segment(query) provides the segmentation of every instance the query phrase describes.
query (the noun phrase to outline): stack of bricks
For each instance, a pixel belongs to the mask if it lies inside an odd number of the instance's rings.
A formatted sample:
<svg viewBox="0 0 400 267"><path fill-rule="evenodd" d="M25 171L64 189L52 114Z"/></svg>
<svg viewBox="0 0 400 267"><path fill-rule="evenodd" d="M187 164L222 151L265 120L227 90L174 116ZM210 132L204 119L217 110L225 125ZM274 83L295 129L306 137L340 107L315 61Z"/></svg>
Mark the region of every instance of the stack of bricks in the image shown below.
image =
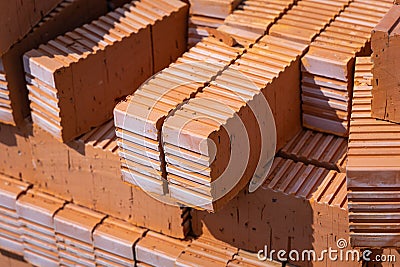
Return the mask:
<svg viewBox="0 0 400 267"><path fill-rule="evenodd" d="M229 140L225 130L221 128L219 133L214 131L224 124L224 114L230 114L226 107L251 116L240 109L248 103L253 96L258 94L259 99L266 95L275 116L278 135L278 149L291 139L300 129L298 122L300 100L295 97L296 93L292 91L300 87L298 82L300 75L298 71L299 59L307 48L307 44L297 40L293 41L281 39L291 39L280 28L296 17L301 18L301 8L319 8L319 3L310 1L302 5L296 6L273 25L274 21L280 17L287 7L282 7L281 13L277 13L275 20L270 20L263 32L242 29L240 25L236 25L237 33L230 35L235 39L239 35L250 42L256 42L271 26L271 31L282 38L270 36L263 37L258 43L243 54L232 67L228 67L205 88L192 99L178 107L182 101L167 109L167 112L156 115L157 120L147 118L154 114L160 102L167 103L163 96L157 101L157 105L149 105L151 112L147 111L142 114L143 122L135 125L135 111L131 110L133 120L127 123L126 118L130 118L129 103L141 101L133 101L135 95L130 98L127 103L123 103L118 106L115 113L116 126L120 127L124 123L124 130L130 131L134 130L153 134L152 140L161 142L161 151L148 157L153 160L160 156L161 167L155 162L146 168L147 172L151 169L151 165L155 165L158 179L143 182L145 188L156 194L168 194L183 204L205 209L215 211L245 186L254 173L258 174L255 169L256 159L250 159L251 164L245 167L245 172L240 182L234 189L231 195L227 195L225 199L219 199L221 204L213 203L217 201L218 190L213 182L225 169L229 155L229 151L218 151L217 157L220 162L212 162L212 147L207 147L206 140L212 139L217 145L219 140L225 142ZM312 32L307 33L309 43L323 30L330 21L344 9L348 2L332 3L325 7L326 11L314 24ZM257 152L259 134L255 132L250 138L251 149L253 157L257 158L258 154L266 163L268 156L264 153ZM240 71L244 77L238 78L235 84L240 85L235 92L222 86L231 84L234 71ZM284 95L293 95L291 105L282 105L276 101L278 92ZM264 57L263 62L272 62L266 64L270 74L266 79L262 69L266 68L255 56ZM222 97L231 96L220 104L208 100ZM253 127L258 122L252 121L249 116L246 127ZM168 191L165 184L166 180L161 178L163 172L167 172ZM201 114L207 121L202 122L193 120ZM281 86L278 80L286 81L282 87L290 91L278 90ZM216 117L210 114L221 108L221 114ZM144 181L146 177L142 177L132 183L138 185L139 181ZM232 24L229 18L235 16L235 12L225 20L228 24ZM209 107L212 103L212 111L208 112L204 107ZM254 38L249 38L248 32L255 33ZM236 149L242 150L243 144L238 144ZM221 122L209 123L210 118ZM229 146L219 145L226 150ZM283 47L285 51L285 56L281 52ZM257 86L248 85L249 81ZM269 84L278 91L269 88ZM165 164L162 157L165 152ZM133 181L135 176L130 172ZM249 89L240 89L240 87L246 87ZM289 86L287 80L292 82ZM153 182L157 182L156 188Z"/></svg>
<svg viewBox="0 0 400 267"><path fill-rule="evenodd" d="M34 123L51 133L58 140L66 142L88 131L93 127L100 125L112 117L112 110L117 100L135 91L137 87L155 72L165 67L185 50L186 44L185 35L187 15L187 5L179 1L155 1L142 0L125 6L75 30L57 38L24 55L24 64L31 103L32 116ZM165 33L168 28L174 28L173 32Z"/></svg>
<svg viewBox="0 0 400 267"><path fill-rule="evenodd" d="M39 22L25 37L3 53L1 53L0 60L0 122L3 123L20 126L23 121L30 113L26 87L24 76L23 64L21 58L24 53L48 41L65 32L73 29L106 13L106 0L99 1L95 0L83 1L85 0L64 0L52 11Z"/></svg>
<svg viewBox="0 0 400 267"><path fill-rule="evenodd" d="M393 6L384 18L375 28L372 34L372 39L373 63L374 63L372 72L374 77L373 81L372 102L372 117L379 119L400 123L400 111L397 109L400 102L399 92L400 88L400 76L397 72L400 66L398 60L398 49L400 37L400 6Z"/></svg>
<svg viewBox="0 0 400 267"><path fill-rule="evenodd" d="M28 188L29 184L0 175L0 209L1 213L0 228L0 248L5 250L10 251L18 255L23 255L23 244L21 232L20 223L17 212L16 201L20 195L24 193Z"/></svg>
<svg viewBox="0 0 400 267"><path fill-rule="evenodd" d="M121 158L123 176L125 181L142 188L149 192L163 195L166 189L163 177L163 165L162 152L159 147L159 135L160 125L165 117L179 104L204 85L214 75L222 68L220 67L205 63L196 64L195 63L188 66L185 64L179 64L173 65L159 73L138 89L134 96L128 97L126 101L119 104L114 111L115 123L119 139L119 154Z"/></svg>
<svg viewBox="0 0 400 267"><path fill-rule="evenodd" d="M349 204L349 216L352 245L359 247L400 247L398 203L400 183L398 178L400 170L400 153L398 147L400 128L398 124L372 118L371 113L372 91L372 63L370 57L358 58L356 64L353 98L353 108L350 127L349 145L347 171L347 180Z"/></svg>
<svg viewBox="0 0 400 267"><path fill-rule="evenodd" d="M137 90L136 94L119 104L114 111L115 123L119 140L123 177L125 181L134 185L145 187L148 191L162 195L166 192L164 175L165 167L160 149L160 138L159 133L164 119L180 104L203 88L208 82L212 80L225 68L240 56L244 49L236 47L231 47L213 38L209 37L204 39L179 58L176 63L159 73Z"/></svg>
<svg viewBox="0 0 400 267"><path fill-rule="evenodd" d="M370 45L371 31L389 10L392 5L392 0L378 1L373 1L355 0L326 29L311 45L309 52L305 55L302 61L302 69L303 73L302 86L302 93L303 125L308 128L341 136L347 136L349 125L351 96L353 81L353 73L355 57L370 53Z"/></svg>
<svg viewBox="0 0 400 267"><path fill-rule="evenodd" d="M59 266L58 250L54 228L54 221L53 216L58 210L62 209L65 203L63 200L47 195L35 190L29 190L26 194L21 196L16 203L17 211L19 218L24 249L24 259L35 266Z"/></svg>
<svg viewBox="0 0 400 267"><path fill-rule="evenodd" d="M210 236L184 240L177 239L141 228L115 218L96 213L89 209L69 203L35 189L29 189L30 185L11 178L1 177L0 205L3 212L1 227L1 248L19 255L23 255L25 260L35 266L167 266L207 266L261 266L266 266L256 264L257 256L253 254L242 251L228 243L218 240ZM12 246L5 241L5 225L14 226L16 233L22 237ZM271 266L287 266L287 263L270 262ZM18 245L19 251L11 250ZM51 261L50 257L56 259Z"/></svg>
<svg viewBox="0 0 400 267"><path fill-rule="evenodd" d="M171 195L174 202L178 194L181 202L185 204L215 210L211 193L215 189L207 185L207 169L204 170L204 178L199 176L196 181L204 181L203 185L206 185L201 193L186 190L180 185L174 193L170 194L166 184L166 172L173 168L173 163L166 167L163 156L164 149L160 142L172 144L170 153L172 149L171 162L178 151L173 151L178 145L167 140L161 139L161 132L165 118L174 113L179 105L192 97L203 88L205 84L213 80L239 56L233 52L231 57L218 63L203 56L206 62L198 63L186 59L183 63L190 64L189 68L173 65L163 71L146 83L132 96L117 106L114 112L115 122L117 132L121 130L127 133L126 137L121 135L120 146L122 163L125 175L124 179L135 185L142 187L152 193L160 195ZM292 44L288 40L283 46L288 50L292 49L297 50L292 55L301 55L305 45ZM263 41L264 46L270 45L279 49L281 40ZM188 58L199 52L196 48L201 46L202 42L182 57L182 59ZM280 5L280 11L276 10L278 18L291 4L286 2ZM194 178L189 176L187 183L192 188L197 185L189 181ZM184 170L178 168L178 176L187 175ZM224 84L224 79L229 79L229 73L227 76L220 79L220 83ZM135 135L142 138L135 143L134 139ZM201 76L200 69L206 70L205 75ZM194 201L187 201L188 197L195 197ZM247 87L251 89L251 82L247 81ZM137 147L139 141L146 144ZM181 75L183 69L189 74ZM245 179L237 189L244 186ZM201 205L194 203L198 200L203 203ZM239 32L240 37L247 38ZM293 79L293 83L297 83L297 79ZM192 152L192 156L196 158L196 154ZM243 66L248 65L243 60ZM287 75L293 75L289 70ZM127 147L129 153L124 153ZM144 108L138 109L141 104ZM203 158L203 163L208 160ZM270 19L270 25L274 21ZM183 62L179 58L178 63ZM298 129L294 129L294 135ZM229 195L224 201L228 201ZM278 73L281 68L277 68ZM272 80L263 81L264 83ZM180 180L185 182L184 178Z"/></svg>
<svg viewBox="0 0 400 267"><path fill-rule="evenodd" d="M215 29L222 25L226 17L232 13L235 8L239 5L242 0L190 0L190 12L188 32L188 47L191 48L199 42L205 37L209 37L208 29Z"/></svg>
<svg viewBox="0 0 400 267"><path fill-rule="evenodd" d="M396 66L396 47L400 10L389 1L367 0L252 0L234 1L191 0L192 11L203 15L190 18L216 29L208 29L210 36L201 39L185 54L190 1L144 0L113 0L108 3L120 7L105 15L105 1L96 6L95 1L65 0L23 39L15 42L0 58L0 122L20 126L0 125L0 212L0 249L35 266L231 266L359 266L358 257L344 263L327 257L321 263L290 259L286 262L262 262L252 253L267 248L271 251L314 250L318 255L328 248L337 249L339 242L349 240L356 249L374 248L374 253L393 253L388 248L400 248L398 204L400 192L399 175L400 168L399 135L396 113L396 76L387 78L388 66ZM26 119L30 112L27 105L25 82L29 91L33 123ZM263 183L257 191L251 190L255 179ZM110 120L114 105L127 96L114 110L114 120ZM99 19L81 27L91 16ZM371 54L372 41L374 69L370 57L358 57ZM204 17L220 17L218 24ZM77 17L74 21L63 27L62 22ZM375 27L388 10L388 15Z"/></svg>
<svg viewBox="0 0 400 267"><path fill-rule="evenodd" d="M290 95L286 90L277 90L284 88L291 91L297 87L291 83L297 83L296 73L298 64L291 64L297 60L305 47L282 39L267 36L241 57L234 66L230 67L192 99L177 109L172 115L167 117L162 130L163 134L162 142L165 151L171 196L186 204L191 204L208 210L215 211L241 190L249 181L255 173L262 175L256 167L258 158L269 161L274 155L265 155L266 151L260 151L260 136L262 135L260 125L273 125L273 117L257 118L258 114L269 114L262 109L264 96L268 99L268 94L275 95ZM298 129L294 127L298 119L295 113L287 114L291 110L276 110L280 108L288 108L278 105L271 104L272 111L283 118L277 124L278 140L278 147L282 145L292 130L294 135L301 126L297 123ZM222 187L218 188L219 183L213 183L218 179L223 179L223 175L233 175L242 174L234 188L230 188L232 193L222 198L218 198ZM281 54L282 48L288 56L286 61L282 59L281 68L274 64L268 65L269 53ZM229 157L237 157L246 158L246 148L250 158L242 162L248 166L228 165ZM270 76L259 75L257 70L267 65L270 72ZM264 59L254 62L254 54ZM244 124L244 129L237 126L240 119ZM212 143L206 140L212 140L216 147L213 152ZM280 84L279 80L285 81L286 87ZM292 125L285 125L284 118ZM247 111L241 108L247 105ZM248 141L250 146L245 147ZM233 136L242 137L237 139ZM215 162L212 152L215 156Z"/></svg>
<svg viewBox="0 0 400 267"><path fill-rule="evenodd" d="M259 125L271 125L272 121L265 117L261 123L252 114L251 105L259 108L264 105L260 104L263 97L267 99L272 110L277 129L277 149L282 148L301 128L298 119L300 115L300 99L296 96L296 92L300 86L299 82L300 76L299 70L300 58L307 49L307 44L338 14L345 8L347 2L340 3L332 2L328 5L323 4L327 10L325 15L318 19L314 26L313 31L307 33L308 43L296 40L292 41L281 28L295 17L302 18L297 12L303 7L300 2L298 6L294 7L271 27L270 32L276 36L269 35L264 37L256 44L245 52L232 66L228 68L197 95L168 116L163 126L162 143L164 148L167 167L170 194L184 204L215 211L243 188L254 175L262 177L264 169L255 169L259 158L264 165L271 159L271 155L267 155L266 150L258 151L261 133L256 132ZM231 147L224 142L231 141L227 134L232 118L235 113L245 124L250 145L250 155L252 155L240 181L226 197L217 200L214 196L218 195L217 184L213 183L222 172L227 173L226 167ZM211 140L217 145L216 157L219 161L210 161L213 143L208 148L206 140ZM245 158L243 144L236 144L238 152L231 152ZM308 8L317 9L321 4L311 1L304 4ZM235 71L240 71L241 75L235 78ZM286 100L285 104L278 102L280 98ZM218 99L218 103L214 103L209 99ZM289 101L284 98L289 95L291 96ZM264 111L257 110L262 114L268 114ZM203 203L201 207L193 203ZM203 107L210 107L209 111Z"/></svg>
<svg viewBox="0 0 400 267"><path fill-rule="evenodd" d="M102 221L105 217L105 215L100 214L88 209L71 204L67 204L64 208L57 213L54 218L54 228L56 233L57 243L61 265L68 266L96 266L92 232Z"/></svg>

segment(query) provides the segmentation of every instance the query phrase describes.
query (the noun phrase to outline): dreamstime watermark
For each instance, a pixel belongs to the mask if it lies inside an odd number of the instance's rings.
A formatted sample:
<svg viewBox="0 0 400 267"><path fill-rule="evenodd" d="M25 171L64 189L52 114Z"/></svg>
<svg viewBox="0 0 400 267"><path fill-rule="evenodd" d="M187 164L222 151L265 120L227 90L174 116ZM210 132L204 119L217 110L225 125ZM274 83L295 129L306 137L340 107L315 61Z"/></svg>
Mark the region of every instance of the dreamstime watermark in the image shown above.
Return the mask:
<svg viewBox="0 0 400 267"><path fill-rule="evenodd" d="M323 262L327 260L335 262L337 261L344 262L356 262L360 261L371 262L396 262L396 255L375 255L372 251L367 249L363 251L361 251L354 249L348 249L348 242L344 239L339 239L337 242L337 247L335 248L330 247L321 251L318 253L314 250L292 250L288 251L284 250L268 250L268 246L265 246L263 250L258 250L257 256L260 261L271 261L276 259L282 262L303 262L307 261L312 262Z"/></svg>

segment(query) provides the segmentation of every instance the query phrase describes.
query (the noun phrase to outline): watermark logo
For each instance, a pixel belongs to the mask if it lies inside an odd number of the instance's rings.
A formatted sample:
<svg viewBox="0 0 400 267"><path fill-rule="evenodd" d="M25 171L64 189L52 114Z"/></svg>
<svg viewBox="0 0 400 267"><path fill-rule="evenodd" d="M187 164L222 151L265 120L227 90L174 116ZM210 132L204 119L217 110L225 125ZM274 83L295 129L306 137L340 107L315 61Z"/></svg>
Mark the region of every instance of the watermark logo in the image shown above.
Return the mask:
<svg viewBox="0 0 400 267"><path fill-rule="evenodd" d="M137 90L132 98L138 101L129 101L125 116L122 122L123 128L135 133L136 137L142 135L142 140L121 137L118 145L128 152L120 155L127 170L124 179L141 188L159 201L174 205L175 197L182 207L180 196L188 200L188 196L170 190L173 183L176 191L184 179L191 182L184 182L184 191L200 192L210 187L213 202L224 197L245 177L250 181L249 192L255 191L261 185L271 169L276 150L276 128L273 114L266 98L257 86L234 65L222 72L223 78L210 82L209 71L223 70L224 66L217 63L198 62L183 64L175 64L151 77ZM131 163L137 158L129 151L134 141L135 145L148 143L150 139L160 141L159 152L143 145L141 153L141 164ZM221 159L229 154L229 160L223 160L223 168L217 170L212 182L202 184L194 179L202 175L207 176L214 161ZM198 136L202 134L195 131L203 124L220 126L219 132L223 133L224 142L218 143L218 138L211 132L201 140ZM197 198L194 206L206 206L210 204L208 198ZM165 155L166 170L164 170L160 159L155 156L160 152ZM147 109L137 106L143 104L139 101L145 101ZM248 175L249 163L253 174ZM176 179L170 179L170 172ZM161 178L162 172L168 174ZM254 145L257 141L256 150ZM140 119L136 114L140 114Z"/></svg>
<svg viewBox="0 0 400 267"><path fill-rule="evenodd" d="M258 250L257 256L260 261L271 261L275 259L284 262L290 261L291 262L322 262L326 261L339 262L357 262L361 261L368 262L395 262L396 258L395 255L373 255L373 251L366 249L368 250L361 251L354 249L348 249L348 241L345 239L339 239L336 243L336 248L329 247L319 252L312 250L292 250L288 251L284 250L268 250L268 246L265 246L263 250Z"/></svg>

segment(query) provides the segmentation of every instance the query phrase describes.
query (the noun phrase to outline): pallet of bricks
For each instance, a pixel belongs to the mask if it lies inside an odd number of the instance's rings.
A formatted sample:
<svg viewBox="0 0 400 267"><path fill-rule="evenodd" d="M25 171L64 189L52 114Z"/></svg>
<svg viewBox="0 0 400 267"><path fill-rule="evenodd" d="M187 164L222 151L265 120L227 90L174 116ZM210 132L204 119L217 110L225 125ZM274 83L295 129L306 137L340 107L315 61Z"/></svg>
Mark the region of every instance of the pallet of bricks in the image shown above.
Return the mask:
<svg viewBox="0 0 400 267"><path fill-rule="evenodd" d="M351 266L380 266L361 257L363 250L373 251L370 257L397 255L400 242L398 204L400 198L396 102L399 67L396 47L400 10L389 0L283 0L251 0L235 1L189 0L83 1L79 0L43 1L25 5L7 6L1 33L5 41L1 43L0 79L0 266ZM327 248L355 251L358 256L344 261L317 257ZM279 251L316 251L316 258L288 257L272 253L270 259L261 259L266 252ZM399 266L391 257L383 266ZM236 181L228 188L218 180Z"/></svg>

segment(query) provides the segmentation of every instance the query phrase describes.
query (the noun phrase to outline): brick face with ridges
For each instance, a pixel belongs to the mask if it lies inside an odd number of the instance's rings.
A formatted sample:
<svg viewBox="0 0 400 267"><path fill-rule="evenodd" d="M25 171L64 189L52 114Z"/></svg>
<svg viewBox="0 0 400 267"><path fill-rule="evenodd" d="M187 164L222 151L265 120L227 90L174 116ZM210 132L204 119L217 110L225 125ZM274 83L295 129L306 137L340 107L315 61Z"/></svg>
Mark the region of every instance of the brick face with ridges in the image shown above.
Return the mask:
<svg viewBox="0 0 400 267"><path fill-rule="evenodd" d="M286 146L279 151L279 155L285 158L289 158L296 161L300 161L307 164L311 164L340 172L345 172L347 159L348 140L345 138L304 129L297 134Z"/></svg>
<svg viewBox="0 0 400 267"><path fill-rule="evenodd" d="M187 5L177 0L169 1L161 0L157 2L145 0L128 4L92 22L63 35L34 50L30 51L24 55L24 65L29 89L33 121L61 141L68 141L103 123L112 117L112 110L116 102L121 98L135 91L139 85L157 71L165 67L186 49L186 41L185 36L187 17ZM165 29L169 27L176 29L167 35Z"/></svg>
<svg viewBox="0 0 400 267"><path fill-rule="evenodd" d="M303 77L302 82L302 93L303 125L310 129L333 134L344 137L348 135L351 95L352 90L354 61L356 56L363 55L368 55L370 52L370 45L371 31L385 15L392 5L392 1L388 0L383 1L371 0L355 0L316 38L311 45L307 54L303 57L302 62Z"/></svg>
<svg viewBox="0 0 400 267"><path fill-rule="evenodd" d="M347 172L350 228L352 245L358 247L400 247L400 233L399 217L400 183L399 177L400 169L400 152L398 146L400 131L400 126L391 122L381 121L371 117L372 83L372 63L370 57L361 57L356 60L353 102L353 108L350 126L349 146Z"/></svg>

